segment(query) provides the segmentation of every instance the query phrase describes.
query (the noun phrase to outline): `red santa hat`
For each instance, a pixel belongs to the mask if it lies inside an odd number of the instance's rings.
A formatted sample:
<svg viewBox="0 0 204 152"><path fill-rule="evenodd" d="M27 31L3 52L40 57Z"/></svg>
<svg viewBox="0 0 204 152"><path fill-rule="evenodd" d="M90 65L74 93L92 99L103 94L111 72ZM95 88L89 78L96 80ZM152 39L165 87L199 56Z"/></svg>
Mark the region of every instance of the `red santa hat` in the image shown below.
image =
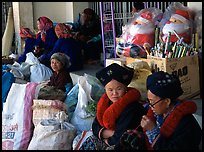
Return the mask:
<svg viewBox="0 0 204 152"><path fill-rule="evenodd" d="M139 20L145 23L148 23L152 21L152 17L153 17L151 12L149 11L144 11L144 13L143 11L137 19L138 20Z"/></svg>
<svg viewBox="0 0 204 152"><path fill-rule="evenodd" d="M176 13L171 16L171 17L179 20L183 22L184 23L188 22L190 17L188 11L179 9L178 9L174 12Z"/></svg>

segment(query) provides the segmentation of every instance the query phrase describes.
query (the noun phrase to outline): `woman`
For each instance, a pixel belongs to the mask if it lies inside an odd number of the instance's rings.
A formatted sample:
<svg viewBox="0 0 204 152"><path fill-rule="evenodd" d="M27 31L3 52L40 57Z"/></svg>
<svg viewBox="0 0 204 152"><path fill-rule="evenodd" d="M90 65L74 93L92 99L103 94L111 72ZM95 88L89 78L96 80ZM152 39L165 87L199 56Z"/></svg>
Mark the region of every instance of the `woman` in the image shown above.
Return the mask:
<svg viewBox="0 0 204 152"><path fill-rule="evenodd" d="M24 41L24 53L19 57L17 61L20 63L23 62L25 62L26 58L26 54L30 52L33 52L36 41L35 34L28 28L20 28L20 36Z"/></svg>
<svg viewBox="0 0 204 152"><path fill-rule="evenodd" d="M64 53L70 57L71 66L67 69L70 71L73 71L82 69L83 65L82 57L81 48L78 44L75 39L72 38L71 30L69 26L63 23L58 23L55 28L55 32L58 38L52 51L47 54L42 55L39 59L41 61L50 60L50 57L55 53L59 52Z"/></svg>
<svg viewBox="0 0 204 152"><path fill-rule="evenodd" d="M147 78L147 87L148 93L147 91L148 100L150 108L147 114L142 117L141 124L147 136L149 148L156 150L198 150L202 135L202 131L198 123L192 114L196 112L197 108L195 102L189 101L179 100L178 97L184 93L181 87L181 84L177 76L171 75L166 72L160 71L154 73Z"/></svg>
<svg viewBox="0 0 204 152"><path fill-rule="evenodd" d="M65 93L66 91L66 85L69 84L73 85L71 77L67 69L70 65L69 57L63 53L54 53L51 57L51 67L54 72L52 76L50 77L50 81L48 83L49 86L54 86L55 88L63 90Z"/></svg>
<svg viewBox="0 0 204 152"><path fill-rule="evenodd" d="M37 21L37 26L39 31L36 36L36 42L35 49L34 51L36 56L40 57L41 55L49 53L53 48L55 44L56 40L57 42L57 37L54 30L53 26L53 22L48 18L44 16L40 17L39 17ZM45 62L42 60L41 59L41 63L46 64L44 65L49 66L50 64L50 62Z"/></svg>
<svg viewBox="0 0 204 152"><path fill-rule="evenodd" d="M100 54L102 51L101 31L101 26L99 17L96 14L93 9L87 8L85 9L84 9L80 16L80 26L76 29L75 30L76 32L74 36L73 36L78 42L78 44L79 46L80 44L84 51L84 56L85 62L92 64L96 63L100 58Z"/></svg>
<svg viewBox="0 0 204 152"><path fill-rule="evenodd" d="M97 105L96 116L92 125L93 136L89 137L82 145L80 149L82 150L93 149L100 150L109 149L113 149L111 148L117 149L121 135L127 130L138 126L141 120L141 116L146 113L144 107L138 102L141 96L138 90L134 88L127 87L131 81L133 76L134 70L130 68L121 66L115 63L114 63L96 73L96 76L105 87L105 92L99 100Z"/></svg>

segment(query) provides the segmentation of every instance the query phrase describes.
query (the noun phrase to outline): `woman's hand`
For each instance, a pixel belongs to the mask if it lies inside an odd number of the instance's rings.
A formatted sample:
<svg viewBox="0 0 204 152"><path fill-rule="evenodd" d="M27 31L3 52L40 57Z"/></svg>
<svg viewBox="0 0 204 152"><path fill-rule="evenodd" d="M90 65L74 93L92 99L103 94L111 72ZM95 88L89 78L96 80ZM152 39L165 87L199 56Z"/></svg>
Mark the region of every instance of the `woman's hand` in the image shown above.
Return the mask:
<svg viewBox="0 0 204 152"><path fill-rule="evenodd" d="M146 130L152 130L156 125L154 122L145 115L143 115L142 118L141 123L140 123L142 128Z"/></svg>
<svg viewBox="0 0 204 152"><path fill-rule="evenodd" d="M102 132L102 138L105 138L106 139L112 136L113 136L114 132L113 130L108 129L104 129Z"/></svg>

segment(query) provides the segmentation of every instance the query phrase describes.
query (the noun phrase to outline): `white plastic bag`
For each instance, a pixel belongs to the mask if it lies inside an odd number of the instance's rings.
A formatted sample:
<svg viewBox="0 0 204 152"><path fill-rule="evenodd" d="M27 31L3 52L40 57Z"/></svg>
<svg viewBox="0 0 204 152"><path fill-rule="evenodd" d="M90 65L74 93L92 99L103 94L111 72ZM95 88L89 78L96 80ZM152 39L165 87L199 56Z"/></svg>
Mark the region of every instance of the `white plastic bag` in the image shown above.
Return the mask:
<svg viewBox="0 0 204 152"><path fill-rule="evenodd" d="M94 102L92 98L91 97L91 87L92 87L88 82L85 76L80 76L78 80L79 93L78 94L78 101L75 110L71 119L71 123L77 128L78 133L79 133L85 130L90 130L93 122L94 118L90 113L87 113L86 108L87 107L89 102Z"/></svg>

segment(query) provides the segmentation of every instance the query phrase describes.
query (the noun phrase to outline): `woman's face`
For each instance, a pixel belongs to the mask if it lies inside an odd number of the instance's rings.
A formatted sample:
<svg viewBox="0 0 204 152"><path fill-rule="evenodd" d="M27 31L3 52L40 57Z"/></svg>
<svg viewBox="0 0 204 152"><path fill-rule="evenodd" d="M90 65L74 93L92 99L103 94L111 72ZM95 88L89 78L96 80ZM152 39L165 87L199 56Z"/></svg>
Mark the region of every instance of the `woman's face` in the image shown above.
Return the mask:
<svg viewBox="0 0 204 152"><path fill-rule="evenodd" d="M39 19L37 22L37 27L40 32L43 28L42 25L42 23L41 25Z"/></svg>
<svg viewBox="0 0 204 152"><path fill-rule="evenodd" d="M51 59L51 67L53 71L58 73L63 67L63 65L59 60L55 59Z"/></svg>
<svg viewBox="0 0 204 152"><path fill-rule="evenodd" d="M112 79L114 80L112 80L108 83L106 84L105 89L106 93L108 97L112 102L116 102L117 101L125 94L127 90L127 86L125 86L125 85L121 83L116 80Z"/></svg>
<svg viewBox="0 0 204 152"><path fill-rule="evenodd" d="M168 103L166 99L162 99L159 97L155 95L149 90L147 92L147 98L149 99L147 99L149 103L150 108L152 109L154 113L159 114L165 114L167 111Z"/></svg>

